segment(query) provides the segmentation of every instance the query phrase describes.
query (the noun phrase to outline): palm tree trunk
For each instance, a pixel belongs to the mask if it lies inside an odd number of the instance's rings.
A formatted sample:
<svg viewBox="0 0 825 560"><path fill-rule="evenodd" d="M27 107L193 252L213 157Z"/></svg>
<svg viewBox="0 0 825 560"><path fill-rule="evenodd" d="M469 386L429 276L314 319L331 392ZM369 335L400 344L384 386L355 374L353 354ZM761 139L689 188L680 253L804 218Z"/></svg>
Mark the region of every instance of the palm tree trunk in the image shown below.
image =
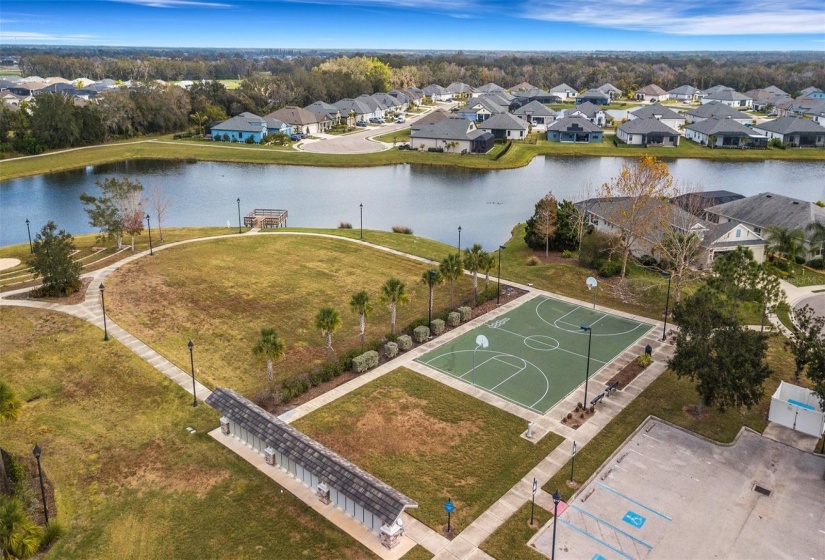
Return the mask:
<svg viewBox="0 0 825 560"><path fill-rule="evenodd" d="M474 301L478 300L477 299L477 295L478 289L477 290L478 278L478 271L474 269L473 274L473 279L474 297Z"/></svg>
<svg viewBox="0 0 825 560"><path fill-rule="evenodd" d="M391 334L395 334L396 316L396 306L395 302L393 302L390 307L391 311Z"/></svg>
<svg viewBox="0 0 825 560"><path fill-rule="evenodd" d="M359 314L360 326L360 331L362 350L365 342L365 315L363 312Z"/></svg>
<svg viewBox="0 0 825 560"><path fill-rule="evenodd" d="M273 362L267 359L266 364L267 374L269 382L270 391L274 390L274 373Z"/></svg>
<svg viewBox="0 0 825 560"><path fill-rule="evenodd" d="M454 308L453 307L453 291L454 281L452 278L450 281L450 309Z"/></svg>

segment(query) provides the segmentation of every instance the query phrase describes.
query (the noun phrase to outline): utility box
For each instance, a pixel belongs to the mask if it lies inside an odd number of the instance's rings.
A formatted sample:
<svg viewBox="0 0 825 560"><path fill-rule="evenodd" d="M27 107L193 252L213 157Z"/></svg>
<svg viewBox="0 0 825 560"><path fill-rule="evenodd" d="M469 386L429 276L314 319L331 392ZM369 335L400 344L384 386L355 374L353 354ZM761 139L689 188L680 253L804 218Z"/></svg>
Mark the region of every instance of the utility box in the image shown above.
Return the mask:
<svg viewBox="0 0 825 560"><path fill-rule="evenodd" d="M220 423L221 433L224 435L229 435L230 433L229 419L225 417L221 417L220 419Z"/></svg>
<svg viewBox="0 0 825 560"><path fill-rule="evenodd" d="M276 450L271 447L266 447L264 451L265 459L266 463L271 466L276 466L276 461L275 456Z"/></svg>
<svg viewBox="0 0 825 560"><path fill-rule="evenodd" d="M320 501L326 505L328 505L331 503L330 494L330 490L327 484L322 482L317 487L317 495Z"/></svg>

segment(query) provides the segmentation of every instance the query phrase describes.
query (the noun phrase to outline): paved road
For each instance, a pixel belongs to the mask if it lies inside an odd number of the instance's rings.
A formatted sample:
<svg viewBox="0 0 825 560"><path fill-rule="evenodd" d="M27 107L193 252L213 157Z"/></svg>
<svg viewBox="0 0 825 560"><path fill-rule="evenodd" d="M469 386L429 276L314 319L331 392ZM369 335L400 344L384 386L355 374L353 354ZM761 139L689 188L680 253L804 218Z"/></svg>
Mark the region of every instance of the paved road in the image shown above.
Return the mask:
<svg viewBox="0 0 825 560"><path fill-rule="evenodd" d="M825 293L821 294L817 294L804 298L799 301L795 302L794 307L796 310L808 305L814 310L815 315L822 317L825 317Z"/></svg>

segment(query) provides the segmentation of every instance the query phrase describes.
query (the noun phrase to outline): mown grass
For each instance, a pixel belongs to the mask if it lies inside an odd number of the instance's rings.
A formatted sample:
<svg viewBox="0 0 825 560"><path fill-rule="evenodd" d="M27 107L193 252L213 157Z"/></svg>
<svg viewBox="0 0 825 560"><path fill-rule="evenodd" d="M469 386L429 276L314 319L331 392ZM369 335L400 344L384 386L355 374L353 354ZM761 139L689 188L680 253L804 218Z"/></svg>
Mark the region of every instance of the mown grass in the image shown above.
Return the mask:
<svg viewBox="0 0 825 560"><path fill-rule="evenodd" d="M522 419L404 368L400 368L296 421L295 426L417 501L420 508L408 510L410 514L436 530L443 531L446 521L443 505L449 496L457 507L452 516L452 525L458 533L481 514L563 440L560 436L549 434L535 444L520 437L526 426Z"/></svg>
<svg viewBox="0 0 825 560"><path fill-rule="evenodd" d="M762 433L766 426L771 397L782 380L796 382L792 380L794 369L792 357L784 346L784 337L776 335L769 339L768 361L773 371L772 376L765 382L763 399L751 409L731 409L721 412L712 407L705 407L699 416L692 409L700 402L694 384L688 380L678 378L668 369L655 380L608 424L586 445L577 452L575 467L575 480L580 483L586 481L632 433L647 416L653 415L719 442L730 443L744 425ZM558 489L566 501L575 491L568 486L570 461L543 486L544 490L551 493ZM798 384L806 385L804 378Z"/></svg>
<svg viewBox="0 0 825 560"><path fill-rule="evenodd" d="M411 128L404 128L375 137L375 139L382 142L394 144L397 143L405 143L410 141L411 135Z"/></svg>
<svg viewBox="0 0 825 560"><path fill-rule="evenodd" d="M552 519L552 513L539 506L535 506L534 515L534 526L529 525L531 503L527 502L487 538L482 542L480 549L498 560L546 560L545 556L533 549L528 547L527 543L547 521Z"/></svg>
<svg viewBox="0 0 825 560"><path fill-rule="evenodd" d="M417 545L401 558L404 560L432 560L433 554L431 553L421 545Z"/></svg>
<svg viewBox="0 0 825 560"><path fill-rule="evenodd" d="M805 266L795 265L791 265L791 274L785 277L785 280L797 287L804 287L820 285L825 285L825 274L822 273Z"/></svg>
<svg viewBox="0 0 825 560"><path fill-rule="evenodd" d="M439 262L449 254L456 252L456 248L449 245L413 234L403 234L374 230L363 230L363 241L396 250L433 261ZM351 229L342 228L336 229L308 228L287 228L281 231L301 233L318 233L343 237L351 239L360 239L361 233L358 227Z"/></svg>
<svg viewBox="0 0 825 560"><path fill-rule="evenodd" d="M102 343L99 329L72 317L40 310L2 307L0 311L0 348L3 358L3 378L24 402L19 421L2 426L0 445L12 453L29 457L35 442L41 445L43 471L54 486L59 521L67 531L46 557L57 559L117 559L290 558L365 559L374 555L206 434L218 424L218 414L208 406L191 407L191 397L117 342ZM189 425L198 431L193 436L185 428Z"/></svg>
<svg viewBox="0 0 825 560"><path fill-rule="evenodd" d="M393 275L405 282L411 303L397 309L397 329L427 315L428 292L420 277L430 266L380 250L342 240L310 236L258 235L206 241L168 249L124 266L106 280L106 310L115 321L186 371L190 368L187 342L191 339L195 345L195 363L199 380L210 386L228 386L251 397L266 385L265 369L251 353L262 327L274 327L286 344L283 360L275 363L276 383L307 371L326 359L325 340L313 323L319 309L330 305L340 312L344 325L332 336L335 353L360 348L358 315L349 310L351 294L363 289L369 292L374 302L374 311L367 321L367 341L379 340L390 331L389 306L378 302L381 285ZM466 276L455 283L456 302L471 294L472 280ZM446 284L436 288L435 311L449 306L449 291Z"/></svg>

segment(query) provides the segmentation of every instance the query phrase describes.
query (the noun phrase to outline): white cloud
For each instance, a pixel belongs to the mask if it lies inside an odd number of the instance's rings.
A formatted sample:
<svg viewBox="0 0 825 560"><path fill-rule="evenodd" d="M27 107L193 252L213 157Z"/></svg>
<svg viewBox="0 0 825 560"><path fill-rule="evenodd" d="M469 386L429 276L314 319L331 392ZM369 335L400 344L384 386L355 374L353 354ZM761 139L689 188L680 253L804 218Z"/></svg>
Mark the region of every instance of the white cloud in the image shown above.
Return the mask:
<svg viewBox="0 0 825 560"><path fill-rule="evenodd" d="M39 32L17 31L12 31L2 30L0 33L0 43L25 42L76 42L80 41L89 42L98 36L86 34L78 34L58 35Z"/></svg>
<svg viewBox="0 0 825 560"><path fill-rule="evenodd" d="M189 7L202 8L228 8L233 6L230 4L215 2L204 2L197 0L109 0L115 2L139 5L148 7L165 8L185 8Z"/></svg>
<svg viewBox="0 0 825 560"><path fill-rule="evenodd" d="M478 0L283 0L284 2L306 4L326 5L339 6L339 5L365 7L414 8L420 10L447 12L453 12L480 6L482 3Z"/></svg>

